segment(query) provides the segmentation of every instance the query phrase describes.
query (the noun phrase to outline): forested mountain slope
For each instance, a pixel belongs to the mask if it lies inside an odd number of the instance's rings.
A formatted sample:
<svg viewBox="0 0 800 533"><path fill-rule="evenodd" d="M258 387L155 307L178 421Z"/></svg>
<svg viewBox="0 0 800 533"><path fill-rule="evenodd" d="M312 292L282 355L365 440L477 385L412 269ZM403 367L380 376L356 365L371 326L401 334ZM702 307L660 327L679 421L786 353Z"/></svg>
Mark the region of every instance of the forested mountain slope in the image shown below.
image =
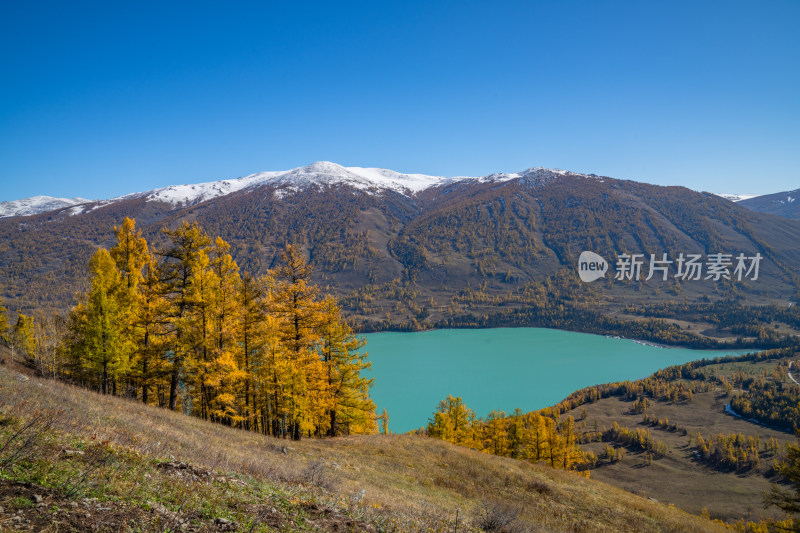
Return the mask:
<svg viewBox="0 0 800 533"><path fill-rule="evenodd" d="M555 298L578 299L602 310L621 309L625 304L706 297L713 299L739 294L749 303L779 303L784 305L796 296L800 258L800 222L751 211L716 196L679 187L664 187L610 178L541 169L469 179L433 179L409 181L415 188L358 181L335 164L295 169L302 178L260 179L241 189L231 186L179 202L163 193L135 195L31 216L0 219L0 267L4 273L3 296L10 309L24 311L42 307L65 308L73 304L83 270L95 246L110 244L114 227L126 216L133 217L152 244L163 238L160 229L195 220L230 243L238 264L256 273L273 266L286 243L299 243L314 268L316 281L339 295L349 315L360 322L431 323L461 313L488 313L529 303L524 291L554 284L568 288ZM674 264L666 282L658 276L646 282L646 263L640 282L614 280L614 262L622 253L667 255L672 261L680 254L762 254L759 279L678 281L674 277ZM599 253L611 264L604 280L582 285L577 277L577 258L584 249Z"/></svg>
<svg viewBox="0 0 800 533"><path fill-rule="evenodd" d="M772 214L794 219L800 219L800 188L796 190L776 193L772 194L759 196L747 199L740 202L740 204L754 211Z"/></svg>

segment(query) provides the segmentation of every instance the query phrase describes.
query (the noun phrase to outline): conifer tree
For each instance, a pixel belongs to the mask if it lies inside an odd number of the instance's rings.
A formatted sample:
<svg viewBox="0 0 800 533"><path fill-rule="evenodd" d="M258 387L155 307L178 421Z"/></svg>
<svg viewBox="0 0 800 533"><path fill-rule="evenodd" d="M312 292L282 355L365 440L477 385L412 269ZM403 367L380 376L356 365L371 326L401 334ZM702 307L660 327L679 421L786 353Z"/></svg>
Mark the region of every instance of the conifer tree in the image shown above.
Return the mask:
<svg viewBox="0 0 800 533"><path fill-rule="evenodd" d="M12 361L13 363L15 350L29 357L33 357L35 346L33 317L22 314L19 314L10 334L10 342L12 350Z"/></svg>
<svg viewBox="0 0 800 533"><path fill-rule="evenodd" d="M101 248L92 257L89 267L92 276L90 288L84 299L72 312L73 329L78 332L77 342L72 347L73 353L82 367L94 375L100 375L100 390L105 394L115 392L117 380L128 373L132 348L132 344L126 333L125 291L120 274L113 259L107 250Z"/></svg>
<svg viewBox="0 0 800 533"><path fill-rule="evenodd" d="M382 413L379 417L381 421L381 431L383 435L389 435L389 416L385 408L383 408Z"/></svg>
<svg viewBox="0 0 800 533"><path fill-rule="evenodd" d="M263 349L257 353L259 357L254 362L255 397L254 403L260 407L260 411L264 433L278 437L285 437L290 429L290 411L289 406L291 401L290 384L292 361L290 357L290 353L281 341L282 331L284 327L284 320L279 315L267 315L264 320L263 339Z"/></svg>
<svg viewBox="0 0 800 533"><path fill-rule="evenodd" d="M191 328L194 299L196 295L196 290L193 285L200 270L198 263L209 245L209 238L196 222L190 224L184 223L176 230L162 230L170 239L168 246L161 254L164 260L162 266L163 275L166 285L166 291L170 306L170 321L172 336L168 349L170 356L169 408L174 411L177 407L180 382L183 376L185 359L197 348L197 342L192 336Z"/></svg>
<svg viewBox="0 0 800 533"><path fill-rule="evenodd" d="M562 436L562 468L566 470L571 470L576 463L580 462L583 457L582 452L577 448L576 443L575 425L574 420L571 416L567 416L561 423L560 432Z"/></svg>
<svg viewBox="0 0 800 533"><path fill-rule="evenodd" d="M307 265L305 259L300 251L296 246L288 245L282 255L282 264L278 270L278 283L276 289L276 302L277 310L287 319L287 327L283 335L283 339L292 353L297 354L310 349L315 345L319 337L317 330L320 322L320 306L318 302L319 288L311 283L311 267Z"/></svg>
<svg viewBox="0 0 800 533"><path fill-rule="evenodd" d="M484 431L483 444L482 450L494 455L505 456L509 455L508 438L506 419L506 413L502 411L498 411L492 410L489 414L483 427Z"/></svg>
<svg viewBox="0 0 800 533"><path fill-rule="evenodd" d="M0 297L0 339L8 341L10 333L9 328L8 312L2 301L2 297Z"/></svg>
<svg viewBox="0 0 800 533"><path fill-rule="evenodd" d="M450 396L446 400L441 401L434 415L433 420L429 422L427 430L430 436L443 439L458 445L471 446L475 445L475 438L472 431L472 427L475 421L475 413L464 405L463 400L459 397Z"/></svg>
<svg viewBox="0 0 800 533"><path fill-rule="evenodd" d="M375 405L369 397L369 389L374 380L361 376L362 371L371 368L371 363L367 361L367 354L359 352L367 342L356 337L348 324L341 319L340 311L334 300L328 296L323 303L323 321L320 329L321 341L319 352L325 366L327 390L330 395L328 414L328 436L344 434L375 433Z"/></svg>
<svg viewBox="0 0 800 533"><path fill-rule="evenodd" d="M214 377L214 394L211 400L211 415L216 419L230 425L240 423L243 419L240 415L237 394L237 388L246 378L244 369L240 368L236 353L240 350L236 343L238 336L237 330L241 327L238 317L239 313L236 293L240 283L239 269L229 252L230 246L221 238L217 237L212 249L211 267L215 284L212 288L211 303L213 343L210 349L212 364L211 372Z"/></svg>
<svg viewBox="0 0 800 533"><path fill-rule="evenodd" d="M210 259L205 249L202 249L195 255L187 291L188 308L182 320L182 339L184 346L185 379L188 389L191 411L206 421L211 417L211 405L219 378L214 373L213 348L214 344L213 325L213 292L216 285L215 273L210 269Z"/></svg>
<svg viewBox="0 0 800 533"><path fill-rule="evenodd" d="M145 377L138 372L146 367L150 357L147 353L152 347L151 329L153 325L142 322L143 314L147 312L141 307L149 303L144 301L140 286L145 274L144 270L145 266L154 263L146 241L141 235L141 231L136 229L134 220L127 216L119 227L114 226L114 232L117 239L117 244L108 251L114 261L121 277L120 303L122 307L122 320L126 329L124 334L133 344L132 362L133 371L130 386L132 390L141 385ZM147 398L147 389L142 387L142 397Z"/></svg>
<svg viewBox="0 0 800 533"><path fill-rule="evenodd" d="M128 290L134 291L143 278L143 269L148 260L149 253L147 242L141 235L141 231L136 229L134 220L127 216L119 227L114 226L114 232L117 239L117 244L109 250L111 256L120 272L124 284Z"/></svg>
<svg viewBox="0 0 800 533"><path fill-rule="evenodd" d="M243 373L242 408L243 427L259 431L259 422L256 416L255 391L255 377L259 356L263 354L264 340L265 291L259 283L248 273L244 273L237 289L238 304L237 308L239 326L236 331L239 349L238 356L238 364Z"/></svg>
<svg viewBox="0 0 800 533"><path fill-rule="evenodd" d="M360 374L369 367L366 353L361 352L364 343L355 336L332 298L322 299L319 288L311 282L311 271L298 249L288 245L280 268L257 281L246 273L242 277L226 242L218 237L213 244L197 223L185 223L175 230L163 230L169 241L156 260L133 220L127 217L115 231L118 243L109 251L100 248L89 263L91 287L71 313L66 347L75 364L72 377L96 385L105 393L117 394L117 385L127 385L126 393L138 394L143 402L176 409L180 400L183 410L201 418L277 436L299 439L302 434L319 436L376 432L375 406L369 397L370 380ZM21 315L18 330L23 332L26 318ZM389 422L384 410L384 431Z"/></svg>
<svg viewBox="0 0 800 533"><path fill-rule="evenodd" d="M797 438L794 443L787 444L784 459L776 463L776 469L788 482L790 486L790 490L784 490L775 485L773 485L769 493L765 495L764 500L765 504L775 506L787 513L793 515L800 515L800 430L796 431ZM698 433L698 449L702 439ZM800 410L800 404L796 407Z"/></svg>
<svg viewBox="0 0 800 533"><path fill-rule="evenodd" d="M148 253L143 269L143 275L135 293L136 301L134 308L133 324L134 360L132 366L132 378L141 390L141 401L146 404L151 403L151 392L155 392L155 401L160 406L166 406L165 396L169 386L165 379L168 374L167 361L163 356L167 346L169 303L165 297L166 286L161 278L161 270L154 257Z"/></svg>
<svg viewBox="0 0 800 533"><path fill-rule="evenodd" d="M325 369L313 349L319 341L320 312L321 308L318 299L319 289L311 283L311 269L296 246L288 245L282 255L283 263L279 269L275 295L275 309L283 319L282 341L286 347L290 360L288 368L288 430L292 439L299 440L302 433L312 431L326 409L322 401L315 403L310 400L313 394L319 400L325 400Z"/></svg>
<svg viewBox="0 0 800 533"><path fill-rule="evenodd" d="M508 443L509 455L514 458L520 458L524 453L524 446L523 442L525 419L524 414L520 408L516 408L509 419L507 427L508 429Z"/></svg>

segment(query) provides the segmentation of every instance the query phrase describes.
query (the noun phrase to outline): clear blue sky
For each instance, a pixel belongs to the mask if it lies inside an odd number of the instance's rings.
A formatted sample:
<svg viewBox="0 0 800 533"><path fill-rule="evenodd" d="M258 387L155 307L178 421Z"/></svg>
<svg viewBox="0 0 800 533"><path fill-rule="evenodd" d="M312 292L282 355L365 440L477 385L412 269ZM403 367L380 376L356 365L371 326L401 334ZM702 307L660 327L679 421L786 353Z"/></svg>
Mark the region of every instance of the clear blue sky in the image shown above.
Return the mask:
<svg viewBox="0 0 800 533"><path fill-rule="evenodd" d="M768 193L800 187L800 1L595 2L550 0L522 2L199 2L4 2L0 22L0 201L40 194L102 198L169 185L237 177L261 170L283 170L326 159L348 166L374 166L439 175L476 175L544 166L717 192Z"/></svg>

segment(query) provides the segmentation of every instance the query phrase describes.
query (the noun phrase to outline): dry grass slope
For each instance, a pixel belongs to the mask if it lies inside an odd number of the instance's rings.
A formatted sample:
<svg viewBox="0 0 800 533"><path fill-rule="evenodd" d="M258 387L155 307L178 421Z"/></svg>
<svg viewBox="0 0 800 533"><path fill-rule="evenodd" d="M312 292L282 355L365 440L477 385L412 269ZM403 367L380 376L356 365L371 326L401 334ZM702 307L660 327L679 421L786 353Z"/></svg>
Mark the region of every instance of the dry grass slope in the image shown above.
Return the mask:
<svg viewBox="0 0 800 533"><path fill-rule="evenodd" d="M186 464L191 480L209 474L215 480L242 480L238 485L210 483L183 504L183 512L193 505L203 506L207 500L228 499L232 516L240 521L254 505L241 503L256 499L279 501L272 491L281 495L283 503L301 505L306 520L262 521L258 530L389 531L477 531L479 525L494 531L654 531L685 532L716 531L722 529L710 522L599 482L575 475L510 459L491 456L432 439L407 435L356 437L288 442L220 426L176 413L90 392L61 383L31 378L26 381L4 367L0 371L0 404L4 412L29 413L61 410L53 429L73 446L103 442L109 450L154 464L172 457ZM314 517L314 509L334 510L355 518L353 522L333 522ZM517 515L516 519L504 529L490 529ZM161 468L146 477L160 483ZM267 511L295 516L286 507ZM258 485L260 494L244 494Z"/></svg>

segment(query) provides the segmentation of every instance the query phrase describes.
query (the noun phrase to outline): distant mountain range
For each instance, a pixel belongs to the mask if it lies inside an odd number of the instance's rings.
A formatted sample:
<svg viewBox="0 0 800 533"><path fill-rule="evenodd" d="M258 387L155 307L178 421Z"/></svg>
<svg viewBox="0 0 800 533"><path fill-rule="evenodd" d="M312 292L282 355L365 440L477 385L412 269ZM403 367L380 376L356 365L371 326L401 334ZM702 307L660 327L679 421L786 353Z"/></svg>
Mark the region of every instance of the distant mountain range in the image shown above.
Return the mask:
<svg viewBox="0 0 800 533"><path fill-rule="evenodd" d="M735 202L741 202L741 201L756 197L756 195L740 194L725 194L717 193L716 195L730 201Z"/></svg>
<svg viewBox="0 0 800 533"><path fill-rule="evenodd" d="M294 189L312 184L345 184L361 190L374 192L391 190L405 194L416 194L428 188L461 182L500 182L527 176L536 171L564 175L589 176L561 170L535 167L516 173L499 173L481 177L447 177L418 174L407 174L379 168L344 167L330 162L318 162L311 165L286 171L260 172L241 178L194 184L173 185L149 191L129 194L106 200L93 200L77 197L69 199L46 196L38 196L17 200L0 202L0 218L27 216L74 207L69 213L78 214L104 206L134 198L144 198L150 201L160 201L179 207L185 207L245 189L266 185L273 185ZM715 193L719 197L738 203L753 210L794 218L800 218L800 203L794 203L800 195L799 190L763 195Z"/></svg>
<svg viewBox="0 0 800 533"><path fill-rule="evenodd" d="M135 218L154 247L162 242L161 228L197 219L209 233L227 239L240 266L256 274L275 266L286 243L300 244L315 270L316 280L338 294L346 310L359 320L435 320L460 312L482 312L515 305L530 282L549 284L559 276L574 276L574 290L591 296L605 307L621 309L627 303L744 294L754 302L786 301L797 293L796 265L800 263L800 221L754 212L728 199L679 187L665 187L607 177L536 167L514 173L499 173L481 177L439 177L321 162L284 172L263 172L242 178L201 184L173 186L107 200L71 204L38 214L0 218L0 271L4 272L2 290L9 307L22 311L48 305L62 309L75 303L75 293L84 286L85 264L97 245L113 245L113 229L126 215ZM667 254L762 253L760 281L733 283L659 281L617 282L611 275L591 285L580 284L574 271L581 251L591 250L610 260L621 253Z"/></svg>
<svg viewBox="0 0 800 533"><path fill-rule="evenodd" d="M760 196L742 200L740 204L752 210L760 212L773 214L794 219L800 219L800 189L795 190Z"/></svg>
<svg viewBox="0 0 800 533"><path fill-rule="evenodd" d="M0 204L0 218L15 216L25 216L77 206L66 213L73 215L89 212L105 206L134 199L144 199L151 202L160 202L179 207L185 207L243 190L266 186L275 186L284 191L293 191L312 185L345 185L372 194L393 191L406 195L416 194L428 188L461 182L481 183L505 181L543 171L559 175L572 174L562 170L553 170L540 167L528 169L519 173L501 173L480 177L447 177L418 174L407 174L379 168L344 167L330 162L317 162L308 166L285 171L260 172L242 178L194 184L174 185L149 191L129 194L107 200L69 199L40 196Z"/></svg>
<svg viewBox="0 0 800 533"><path fill-rule="evenodd" d="M34 197L11 201L0 202L0 218L19 216L27 216L61 209L85 203L91 202L91 200L77 197L71 199L46 196L34 196Z"/></svg>

